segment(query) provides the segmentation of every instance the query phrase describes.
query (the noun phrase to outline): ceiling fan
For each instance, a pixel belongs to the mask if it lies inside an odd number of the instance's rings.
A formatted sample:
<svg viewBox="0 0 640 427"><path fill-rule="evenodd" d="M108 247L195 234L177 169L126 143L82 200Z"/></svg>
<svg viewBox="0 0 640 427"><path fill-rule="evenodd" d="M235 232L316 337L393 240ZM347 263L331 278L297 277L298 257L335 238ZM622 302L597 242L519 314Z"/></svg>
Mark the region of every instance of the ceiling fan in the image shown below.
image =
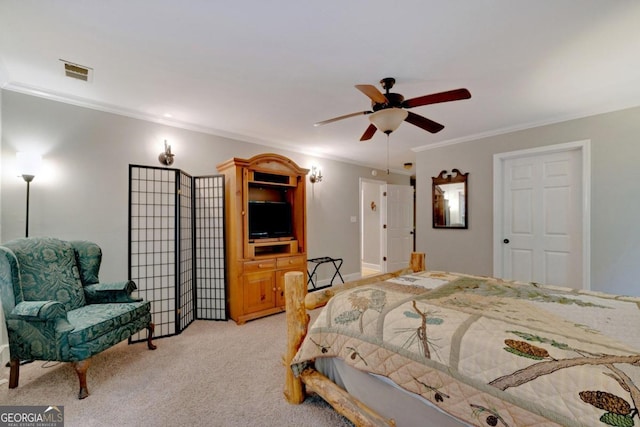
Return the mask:
<svg viewBox="0 0 640 427"><path fill-rule="evenodd" d="M371 99L372 109L345 115L315 123L315 127L359 115L370 115L371 123L359 140L363 141L371 139L378 129L385 133L389 134L398 128L402 121L406 121L431 133L436 133L442 130L445 126L422 116L405 110L407 109L437 103L468 99L472 96L470 92L464 88L426 95L405 100L403 95L389 92L396 82L394 78L389 77L381 79L380 83L385 92L384 94L372 85L355 85L356 88Z"/></svg>

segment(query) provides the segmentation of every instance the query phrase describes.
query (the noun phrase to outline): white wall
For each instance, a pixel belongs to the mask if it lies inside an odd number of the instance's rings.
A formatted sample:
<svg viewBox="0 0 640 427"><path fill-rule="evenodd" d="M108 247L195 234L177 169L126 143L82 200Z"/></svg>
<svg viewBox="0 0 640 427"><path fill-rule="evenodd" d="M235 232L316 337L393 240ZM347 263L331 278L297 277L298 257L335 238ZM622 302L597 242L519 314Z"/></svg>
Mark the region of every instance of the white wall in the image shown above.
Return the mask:
<svg viewBox="0 0 640 427"><path fill-rule="evenodd" d="M640 295L640 224L639 220L640 202L640 107L554 124L425 151L417 154L416 176L417 206L417 250L427 252L427 268L485 275L493 275L493 154L547 145L587 140L591 140L591 289L619 294ZM469 173L468 230L432 229L431 178L442 170L456 168Z"/></svg>
<svg viewBox="0 0 640 427"><path fill-rule="evenodd" d="M195 176L217 174L216 165L232 157L246 158L260 153L273 152L287 156L303 167L309 168L313 162L322 166L323 182L307 185L308 257L331 256L344 258L342 272L347 275L360 273L359 222L350 223L351 216L359 217L359 177L371 177L371 169L326 159L320 159L250 143L182 129L44 99L5 90L2 94L2 176L0 222L1 242L24 236L25 222L25 184L15 169L15 151L38 150L44 155L44 170L31 184L29 236L49 235L65 239L85 239L94 241L102 247L104 259L100 277L104 281L121 279L127 275L128 164L160 166L157 159L166 138L176 156L173 166ZM386 179L393 184L408 184L409 176L393 174Z"/></svg>

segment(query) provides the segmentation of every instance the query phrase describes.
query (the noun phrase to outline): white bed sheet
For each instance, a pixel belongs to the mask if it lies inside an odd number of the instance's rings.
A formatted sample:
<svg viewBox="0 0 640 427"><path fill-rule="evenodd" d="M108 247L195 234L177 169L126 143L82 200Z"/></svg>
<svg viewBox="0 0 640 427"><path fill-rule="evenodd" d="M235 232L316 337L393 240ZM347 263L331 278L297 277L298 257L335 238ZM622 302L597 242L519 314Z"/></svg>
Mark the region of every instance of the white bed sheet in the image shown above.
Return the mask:
<svg viewBox="0 0 640 427"><path fill-rule="evenodd" d="M401 388L388 378L360 371L351 367L338 358L317 358L315 362L315 369L321 373L369 407L385 418L394 420L397 427L466 427L471 426L446 413L424 398Z"/></svg>

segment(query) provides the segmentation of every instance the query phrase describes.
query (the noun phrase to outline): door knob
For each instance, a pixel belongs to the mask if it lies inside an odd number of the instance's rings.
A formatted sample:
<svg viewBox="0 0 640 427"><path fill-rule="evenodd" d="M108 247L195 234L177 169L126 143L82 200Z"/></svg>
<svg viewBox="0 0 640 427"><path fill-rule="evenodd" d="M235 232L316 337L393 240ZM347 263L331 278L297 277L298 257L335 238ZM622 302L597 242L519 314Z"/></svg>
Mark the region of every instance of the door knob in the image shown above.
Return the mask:
<svg viewBox="0 0 640 427"><path fill-rule="evenodd" d="M507 240L506 237L503 241L503 243L508 244L510 242L508 238Z"/></svg>

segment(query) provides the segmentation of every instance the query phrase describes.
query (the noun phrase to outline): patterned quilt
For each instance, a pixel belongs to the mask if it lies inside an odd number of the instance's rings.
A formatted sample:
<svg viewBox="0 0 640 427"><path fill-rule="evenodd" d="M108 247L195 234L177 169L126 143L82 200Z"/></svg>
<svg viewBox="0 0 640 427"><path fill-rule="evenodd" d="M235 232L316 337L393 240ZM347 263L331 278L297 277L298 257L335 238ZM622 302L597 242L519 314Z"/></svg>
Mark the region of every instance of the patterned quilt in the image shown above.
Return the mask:
<svg viewBox="0 0 640 427"><path fill-rule="evenodd" d="M294 372L300 372L317 357L339 357L355 368L388 377L404 389L422 396L445 411L470 424L481 426L633 426L639 422L640 388L640 298L625 297L547 286L504 281L492 278L437 272L424 272L340 292L331 299L312 326L292 365Z"/></svg>

